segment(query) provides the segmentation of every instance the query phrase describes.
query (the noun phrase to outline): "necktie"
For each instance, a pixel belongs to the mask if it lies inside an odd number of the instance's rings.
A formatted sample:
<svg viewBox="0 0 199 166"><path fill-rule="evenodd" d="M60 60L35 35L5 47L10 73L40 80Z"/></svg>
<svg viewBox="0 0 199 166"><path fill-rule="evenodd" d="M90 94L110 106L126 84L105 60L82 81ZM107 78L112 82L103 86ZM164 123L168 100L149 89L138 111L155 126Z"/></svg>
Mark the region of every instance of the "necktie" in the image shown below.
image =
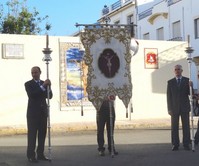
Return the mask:
<svg viewBox="0 0 199 166"><path fill-rule="evenodd" d="M40 86L41 85L39 80L38 82L37 80L37 84Z"/></svg>
<svg viewBox="0 0 199 166"><path fill-rule="evenodd" d="M177 80L177 85L180 86L181 79L179 77Z"/></svg>

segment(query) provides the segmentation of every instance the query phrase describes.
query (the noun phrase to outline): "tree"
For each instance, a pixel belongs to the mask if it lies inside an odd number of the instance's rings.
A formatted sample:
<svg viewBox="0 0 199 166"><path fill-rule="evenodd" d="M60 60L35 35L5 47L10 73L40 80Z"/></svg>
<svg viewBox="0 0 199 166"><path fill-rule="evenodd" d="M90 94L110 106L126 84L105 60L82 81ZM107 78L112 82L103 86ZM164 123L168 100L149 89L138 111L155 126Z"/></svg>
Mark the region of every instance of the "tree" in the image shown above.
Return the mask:
<svg viewBox="0 0 199 166"><path fill-rule="evenodd" d="M0 6L0 32L6 34L24 34L31 35L38 34L44 30L48 31L49 30L51 29L51 25L47 22L46 23L45 28L42 29L39 24L48 19L48 15L44 16L46 17L41 17L39 16L39 12L34 7L32 12L29 11L26 5L26 1L28 0L22 0L22 2L19 1L21 0L8 0L8 1L6 4L8 8L7 14L3 13L5 9L3 5Z"/></svg>

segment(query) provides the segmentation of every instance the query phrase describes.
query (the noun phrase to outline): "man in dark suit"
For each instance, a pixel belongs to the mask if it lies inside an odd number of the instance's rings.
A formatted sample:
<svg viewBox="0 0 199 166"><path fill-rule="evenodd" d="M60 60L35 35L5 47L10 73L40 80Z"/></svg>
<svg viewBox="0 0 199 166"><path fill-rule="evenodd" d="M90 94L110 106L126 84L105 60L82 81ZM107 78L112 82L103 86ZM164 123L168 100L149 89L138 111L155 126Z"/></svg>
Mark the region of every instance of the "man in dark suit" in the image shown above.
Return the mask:
<svg viewBox="0 0 199 166"><path fill-rule="evenodd" d="M49 85L49 97L51 100L52 96L52 92L50 87L51 83L49 79L48 79L44 81L40 80L40 76L41 72L40 68L38 66L34 66L31 70L32 77L33 79L25 83L25 89L27 93L28 97L27 116L28 139L27 153L27 157L30 162L36 162L39 160L49 160L45 157L44 152L45 140L46 136L47 126L47 122L48 110L46 100L48 95L47 94L47 88ZM38 136L38 146L36 151L37 153L37 159L36 156L35 150L36 146L36 140Z"/></svg>
<svg viewBox="0 0 199 166"><path fill-rule="evenodd" d="M104 100L101 106L99 111L97 111L97 135L98 149L100 157L105 155L105 151L104 142L105 144L104 137L104 129L106 124L107 135L108 141L108 150L110 154L112 154L111 151L113 148L113 153L114 155L118 155L118 153L115 149L114 144L114 139L113 142L113 147L112 149L111 138L111 124L112 126L112 134L114 133L115 115L115 110L113 104L113 102L108 100ZM112 118L112 123L110 123L110 111L109 102L111 102ZM113 136L112 137L113 139Z"/></svg>
<svg viewBox="0 0 199 166"><path fill-rule="evenodd" d="M174 68L175 77L171 79L168 81L167 90L167 97L168 113L171 117L171 127L172 147L172 151L174 151L178 150L180 142L179 137L179 117L181 117L183 136L183 145L185 150L190 150L189 143L190 145L190 123L189 119L190 105L189 97L190 91L190 85L192 84L189 80L189 78L182 76L182 74L183 70L181 65L176 65Z"/></svg>

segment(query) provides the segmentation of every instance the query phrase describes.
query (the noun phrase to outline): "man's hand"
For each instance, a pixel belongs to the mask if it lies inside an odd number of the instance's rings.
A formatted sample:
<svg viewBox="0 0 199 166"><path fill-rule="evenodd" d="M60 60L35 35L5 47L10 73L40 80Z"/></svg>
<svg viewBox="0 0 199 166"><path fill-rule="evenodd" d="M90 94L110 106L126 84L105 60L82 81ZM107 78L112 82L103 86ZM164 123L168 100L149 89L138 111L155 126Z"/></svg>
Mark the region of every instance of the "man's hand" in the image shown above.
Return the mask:
<svg viewBox="0 0 199 166"><path fill-rule="evenodd" d="M51 85L51 81L48 79L46 79L43 84L43 87L47 87L49 85L50 86Z"/></svg>

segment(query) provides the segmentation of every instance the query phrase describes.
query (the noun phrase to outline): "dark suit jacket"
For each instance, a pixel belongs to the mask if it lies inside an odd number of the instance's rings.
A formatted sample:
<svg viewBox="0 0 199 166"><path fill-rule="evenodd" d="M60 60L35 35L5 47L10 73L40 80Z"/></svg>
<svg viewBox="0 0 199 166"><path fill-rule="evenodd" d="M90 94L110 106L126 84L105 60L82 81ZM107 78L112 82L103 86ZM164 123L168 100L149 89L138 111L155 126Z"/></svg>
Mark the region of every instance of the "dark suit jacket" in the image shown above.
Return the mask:
<svg viewBox="0 0 199 166"><path fill-rule="evenodd" d="M176 78L174 78L168 81L167 90L167 101L168 111L171 111L173 115L174 114L177 114L181 112L188 112L190 111L190 107L189 96L190 92L189 79L186 77L182 77L181 82L179 88L177 84Z"/></svg>
<svg viewBox="0 0 199 166"><path fill-rule="evenodd" d="M110 101L107 100L103 101L103 102L101 106L99 111L97 111L97 117L100 116L104 117L105 118L109 118L110 116L110 111L109 102ZM115 118L115 113L114 104L113 102L111 106L113 118Z"/></svg>
<svg viewBox="0 0 199 166"><path fill-rule="evenodd" d="M32 79L33 80L28 81L25 83L25 87L28 97L27 115L27 117L38 117L42 115L47 116L47 105L46 101L47 95L47 90L45 91L43 91L37 83ZM52 92L51 89L49 94L50 100L52 97ZM40 82L42 85L44 81L41 80Z"/></svg>

